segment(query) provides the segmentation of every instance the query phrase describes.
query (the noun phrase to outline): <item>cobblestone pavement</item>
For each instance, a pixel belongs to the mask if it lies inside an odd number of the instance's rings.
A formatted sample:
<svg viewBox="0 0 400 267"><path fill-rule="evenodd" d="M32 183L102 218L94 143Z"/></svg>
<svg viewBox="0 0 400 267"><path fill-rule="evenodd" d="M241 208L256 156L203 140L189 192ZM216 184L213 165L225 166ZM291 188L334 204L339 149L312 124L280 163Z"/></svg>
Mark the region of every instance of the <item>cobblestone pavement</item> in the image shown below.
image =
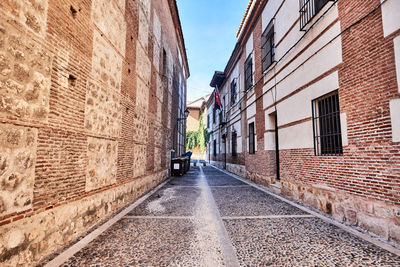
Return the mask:
<svg viewBox="0 0 400 267"><path fill-rule="evenodd" d="M63 266L400 266L400 257L357 237L302 210L212 167L194 167L184 176L171 179L157 191L65 262Z"/></svg>

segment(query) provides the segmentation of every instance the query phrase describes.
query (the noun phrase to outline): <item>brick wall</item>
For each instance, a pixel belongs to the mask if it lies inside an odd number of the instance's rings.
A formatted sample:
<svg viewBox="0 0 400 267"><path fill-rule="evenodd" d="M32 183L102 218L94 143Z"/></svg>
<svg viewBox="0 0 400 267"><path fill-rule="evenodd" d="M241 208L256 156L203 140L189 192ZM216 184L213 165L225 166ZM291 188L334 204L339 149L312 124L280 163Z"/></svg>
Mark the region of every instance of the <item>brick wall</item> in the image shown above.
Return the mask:
<svg viewBox="0 0 400 267"><path fill-rule="evenodd" d="M104 0L98 1L59 0L15 1L4 0L0 2L0 191L0 266L33 265L51 253L67 244L99 222L165 179L168 174L168 153L172 146L172 127L176 121L177 107L172 105L172 96L178 98L177 74L181 75L185 87L188 70L178 62L178 48L184 56L184 45L180 35L179 22L175 9L175 1ZM166 76L162 76L162 52L165 48L168 55L168 64Z"/></svg>

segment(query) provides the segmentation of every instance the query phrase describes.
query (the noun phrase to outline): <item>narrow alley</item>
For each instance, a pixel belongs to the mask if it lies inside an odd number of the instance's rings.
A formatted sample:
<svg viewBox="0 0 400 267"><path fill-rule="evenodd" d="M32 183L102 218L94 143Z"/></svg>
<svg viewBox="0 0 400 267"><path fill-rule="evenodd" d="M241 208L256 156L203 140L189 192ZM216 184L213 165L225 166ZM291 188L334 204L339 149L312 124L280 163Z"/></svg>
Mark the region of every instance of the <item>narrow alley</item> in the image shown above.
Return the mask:
<svg viewBox="0 0 400 267"><path fill-rule="evenodd" d="M306 208L275 195L264 188L209 166L203 167L193 166L189 172L182 177L176 177L168 180L127 208L115 218L121 218L112 225L102 226L80 241L50 262L46 266L271 266L398 266L400 260L399 251L388 251L318 218L318 214Z"/></svg>

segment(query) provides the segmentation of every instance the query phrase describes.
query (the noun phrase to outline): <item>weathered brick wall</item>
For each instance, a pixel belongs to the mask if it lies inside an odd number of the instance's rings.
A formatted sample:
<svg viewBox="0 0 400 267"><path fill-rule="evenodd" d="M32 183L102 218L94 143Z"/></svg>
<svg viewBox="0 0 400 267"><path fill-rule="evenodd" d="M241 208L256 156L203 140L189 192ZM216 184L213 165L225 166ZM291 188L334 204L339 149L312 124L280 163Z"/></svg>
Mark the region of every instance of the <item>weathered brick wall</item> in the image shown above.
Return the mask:
<svg viewBox="0 0 400 267"><path fill-rule="evenodd" d="M178 107L172 105L172 96L178 94L178 86L172 87L172 80L180 73L185 85L184 68L178 60L178 48L184 55L184 47L176 28L179 21L174 9L175 1L113 0L90 1L66 0L45 0L23 1L5 0L0 2L0 266L32 265L68 243L97 223L159 183L168 176L168 154L172 146L171 133ZM166 76L162 75L163 64L162 55L164 49L168 55Z"/></svg>

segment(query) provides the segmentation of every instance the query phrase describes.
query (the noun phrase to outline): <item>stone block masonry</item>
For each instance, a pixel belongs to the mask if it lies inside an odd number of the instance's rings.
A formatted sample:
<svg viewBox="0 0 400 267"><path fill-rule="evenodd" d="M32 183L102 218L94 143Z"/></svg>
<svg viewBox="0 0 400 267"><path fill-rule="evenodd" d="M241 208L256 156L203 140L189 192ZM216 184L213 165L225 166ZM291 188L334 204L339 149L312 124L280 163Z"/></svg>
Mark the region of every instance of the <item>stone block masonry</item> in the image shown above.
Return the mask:
<svg viewBox="0 0 400 267"><path fill-rule="evenodd" d="M33 266L55 251L64 247L101 221L161 182L168 176L168 156L174 142L169 139L177 135L172 133L178 111L171 97L186 93L186 82L189 72L175 0L97 0L0 0L0 266Z"/></svg>

